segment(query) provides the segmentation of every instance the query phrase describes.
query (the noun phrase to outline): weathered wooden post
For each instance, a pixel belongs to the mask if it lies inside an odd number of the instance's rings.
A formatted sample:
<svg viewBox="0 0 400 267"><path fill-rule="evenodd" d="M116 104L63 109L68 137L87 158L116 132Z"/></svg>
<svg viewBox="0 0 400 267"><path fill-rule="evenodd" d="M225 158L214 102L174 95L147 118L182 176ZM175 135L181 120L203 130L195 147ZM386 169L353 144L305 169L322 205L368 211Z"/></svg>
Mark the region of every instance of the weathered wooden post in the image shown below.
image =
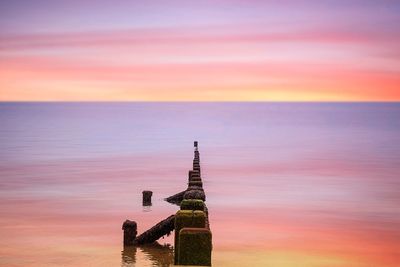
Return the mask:
<svg viewBox="0 0 400 267"><path fill-rule="evenodd" d="M179 233L178 264L183 265L192 265L211 266L212 237L211 231L206 228L196 228L187 227L181 229Z"/></svg>
<svg viewBox="0 0 400 267"><path fill-rule="evenodd" d="M175 251L174 255L175 259L175 265L180 264L179 259L179 250L181 246L179 246L179 238L181 229L186 228L184 227L199 228L204 228L206 224L205 222L206 220L206 215L203 211L195 210L197 211L189 210L180 210L176 213L175 218L175 246L174 244Z"/></svg>
<svg viewBox="0 0 400 267"><path fill-rule="evenodd" d="M199 199L184 199L181 203L181 212L178 212L176 217L175 228L176 233L175 238L175 264L184 265L192 265L211 266L212 236L209 226L207 209L204 202ZM196 225L193 222L190 217L197 213L201 219L200 219ZM204 217L204 227L202 220Z"/></svg>
<svg viewBox="0 0 400 267"><path fill-rule="evenodd" d="M183 199L199 199L205 201L206 199L204 191L200 190L187 190L183 196Z"/></svg>
<svg viewBox="0 0 400 267"><path fill-rule="evenodd" d="M182 200L180 207L181 210L197 210L204 211L205 207L205 205L204 201L197 199L186 199Z"/></svg>
<svg viewBox="0 0 400 267"><path fill-rule="evenodd" d="M124 241L124 246L130 246L134 245L134 243L137 233L137 223L134 221L127 220L123 223L122 228L123 232L124 230L124 238L123 243Z"/></svg>
<svg viewBox="0 0 400 267"><path fill-rule="evenodd" d="M193 170L198 172L201 177L201 173L200 166L193 166Z"/></svg>
<svg viewBox="0 0 400 267"><path fill-rule="evenodd" d="M158 239L165 235L167 235L172 231L174 230L175 215L172 215L167 218L161 221L154 226L148 230L144 232L135 239L135 245L149 244L154 242Z"/></svg>
<svg viewBox="0 0 400 267"><path fill-rule="evenodd" d="M197 186L201 188L203 187L203 184L201 180L193 180L191 181L190 181L188 185L190 186L188 187L193 186Z"/></svg>
<svg viewBox="0 0 400 267"><path fill-rule="evenodd" d="M193 170L189 171L189 181L190 181L195 178L200 178L200 174L198 170Z"/></svg>
<svg viewBox="0 0 400 267"><path fill-rule="evenodd" d="M152 191L146 191L148 190L142 192L143 196L143 206L151 206L152 204L151 198L153 193Z"/></svg>

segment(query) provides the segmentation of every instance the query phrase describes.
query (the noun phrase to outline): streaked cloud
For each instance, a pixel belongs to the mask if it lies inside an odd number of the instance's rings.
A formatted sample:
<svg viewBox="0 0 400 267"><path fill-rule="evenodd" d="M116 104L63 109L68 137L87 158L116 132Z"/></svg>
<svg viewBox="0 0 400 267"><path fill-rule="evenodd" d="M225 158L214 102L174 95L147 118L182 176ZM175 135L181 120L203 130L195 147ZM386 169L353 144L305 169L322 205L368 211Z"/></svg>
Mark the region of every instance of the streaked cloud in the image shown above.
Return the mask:
<svg viewBox="0 0 400 267"><path fill-rule="evenodd" d="M400 61L398 50L400 43L400 31L390 23L400 20L394 11L398 7L396 3L389 1L380 4L368 2L361 7L358 1L348 3L328 2L319 4L308 1L256 2L249 4L237 1L235 6L228 9L225 2L184 3L175 0L166 9L170 14L161 13L163 5L151 5L134 3L119 7L112 7L106 3L95 5L75 3L63 4L67 10L74 7L81 8L75 19L94 19L90 25L82 22L81 27L67 26L62 18L72 18L68 10L64 15L59 8L49 4L48 17L44 10L22 10L11 4L7 8L16 15L26 14L27 21L14 21L9 13L2 19L5 25L14 25L15 29L9 28L0 31L0 100L126 100L191 101L195 100L248 101L272 100L295 101L331 101L378 100L387 101L400 99L399 81ZM128 17L127 9L134 13L139 10L151 12L148 17L141 15ZM107 28L102 18L108 13L105 7L109 7L110 22ZM175 16L182 16L185 11L184 24L173 23ZM43 25L43 21L56 22L48 28ZM55 19L51 11L59 15L61 20ZM122 21L129 22L129 26L116 23ZM154 23L148 19L158 15ZM87 18L82 14L83 10L88 11ZM43 15L42 20L38 20L38 14ZM26 23L31 20L32 27Z"/></svg>

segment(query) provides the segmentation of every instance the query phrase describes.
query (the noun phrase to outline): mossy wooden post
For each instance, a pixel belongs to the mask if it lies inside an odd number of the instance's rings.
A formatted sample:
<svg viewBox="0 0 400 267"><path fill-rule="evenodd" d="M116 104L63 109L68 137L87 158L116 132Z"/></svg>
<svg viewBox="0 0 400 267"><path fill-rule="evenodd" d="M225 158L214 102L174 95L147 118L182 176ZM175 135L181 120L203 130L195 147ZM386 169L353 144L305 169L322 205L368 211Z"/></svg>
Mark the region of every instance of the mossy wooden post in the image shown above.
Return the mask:
<svg viewBox="0 0 400 267"><path fill-rule="evenodd" d="M134 243L137 233L137 223L134 221L127 220L123 223L122 228L123 232L124 230L124 238L123 240L124 246L130 246L134 245Z"/></svg>
<svg viewBox="0 0 400 267"><path fill-rule="evenodd" d="M182 200L180 207L181 210L197 210L204 211L204 207L205 207L204 201L197 199L186 199Z"/></svg>
<svg viewBox="0 0 400 267"><path fill-rule="evenodd" d="M174 256L175 264L179 264L178 260L179 250L179 233L181 229L185 227L198 228L203 228L205 227L206 215L203 211L183 210L179 210L176 214L175 219L175 240L174 245L175 251Z"/></svg>
<svg viewBox="0 0 400 267"><path fill-rule="evenodd" d="M212 237L211 230L204 228L186 228L186 227L180 230L179 234L178 265L192 265L211 266Z"/></svg>

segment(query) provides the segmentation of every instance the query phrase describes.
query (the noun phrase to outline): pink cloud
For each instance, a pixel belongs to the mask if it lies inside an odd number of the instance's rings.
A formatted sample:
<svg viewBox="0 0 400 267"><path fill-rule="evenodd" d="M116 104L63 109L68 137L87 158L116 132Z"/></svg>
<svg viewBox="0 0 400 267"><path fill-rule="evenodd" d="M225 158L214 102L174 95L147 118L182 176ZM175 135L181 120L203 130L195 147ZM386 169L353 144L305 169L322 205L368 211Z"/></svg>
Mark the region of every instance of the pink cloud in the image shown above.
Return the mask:
<svg viewBox="0 0 400 267"><path fill-rule="evenodd" d="M239 32L231 30L236 26L225 27L217 26L200 27L185 29L180 28L158 29L139 29L106 31L76 32L45 34L5 35L0 36L0 49L4 51L11 50L48 48L60 48L64 47L71 48L77 48L97 46L99 47L110 46L114 47L119 46L162 45L203 44L255 43L289 42L332 43L362 43L367 44L391 42L399 42L398 36L390 33L365 31L364 32L347 30L329 29L303 29L296 31L264 31L265 25L253 25L254 29L239 27Z"/></svg>

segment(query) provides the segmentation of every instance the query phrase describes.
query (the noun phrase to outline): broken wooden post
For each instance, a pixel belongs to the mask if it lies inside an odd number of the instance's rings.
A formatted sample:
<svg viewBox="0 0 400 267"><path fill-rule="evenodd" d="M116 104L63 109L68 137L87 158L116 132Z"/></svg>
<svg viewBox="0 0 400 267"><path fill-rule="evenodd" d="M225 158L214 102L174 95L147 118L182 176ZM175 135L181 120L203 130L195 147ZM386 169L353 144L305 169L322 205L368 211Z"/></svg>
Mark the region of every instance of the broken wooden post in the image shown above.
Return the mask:
<svg viewBox="0 0 400 267"><path fill-rule="evenodd" d="M137 233L137 223L134 221L127 220L123 223L122 228L123 232L124 230L124 241L123 239L124 246L130 246L134 245L134 241L136 237Z"/></svg>
<svg viewBox="0 0 400 267"><path fill-rule="evenodd" d="M183 197L186 192L186 190L181 192L180 192L167 198L165 198L166 201L173 204L180 204L181 200L182 202Z"/></svg>
<svg viewBox="0 0 400 267"><path fill-rule="evenodd" d="M174 227L175 215L172 215L167 218L161 221L154 226L137 237L135 238L134 243L136 245L149 244L154 242L160 238L165 235L169 235L174 229Z"/></svg>
<svg viewBox="0 0 400 267"><path fill-rule="evenodd" d="M151 198L153 193L152 191L144 191L142 192L143 196L143 206L151 206L152 204Z"/></svg>

